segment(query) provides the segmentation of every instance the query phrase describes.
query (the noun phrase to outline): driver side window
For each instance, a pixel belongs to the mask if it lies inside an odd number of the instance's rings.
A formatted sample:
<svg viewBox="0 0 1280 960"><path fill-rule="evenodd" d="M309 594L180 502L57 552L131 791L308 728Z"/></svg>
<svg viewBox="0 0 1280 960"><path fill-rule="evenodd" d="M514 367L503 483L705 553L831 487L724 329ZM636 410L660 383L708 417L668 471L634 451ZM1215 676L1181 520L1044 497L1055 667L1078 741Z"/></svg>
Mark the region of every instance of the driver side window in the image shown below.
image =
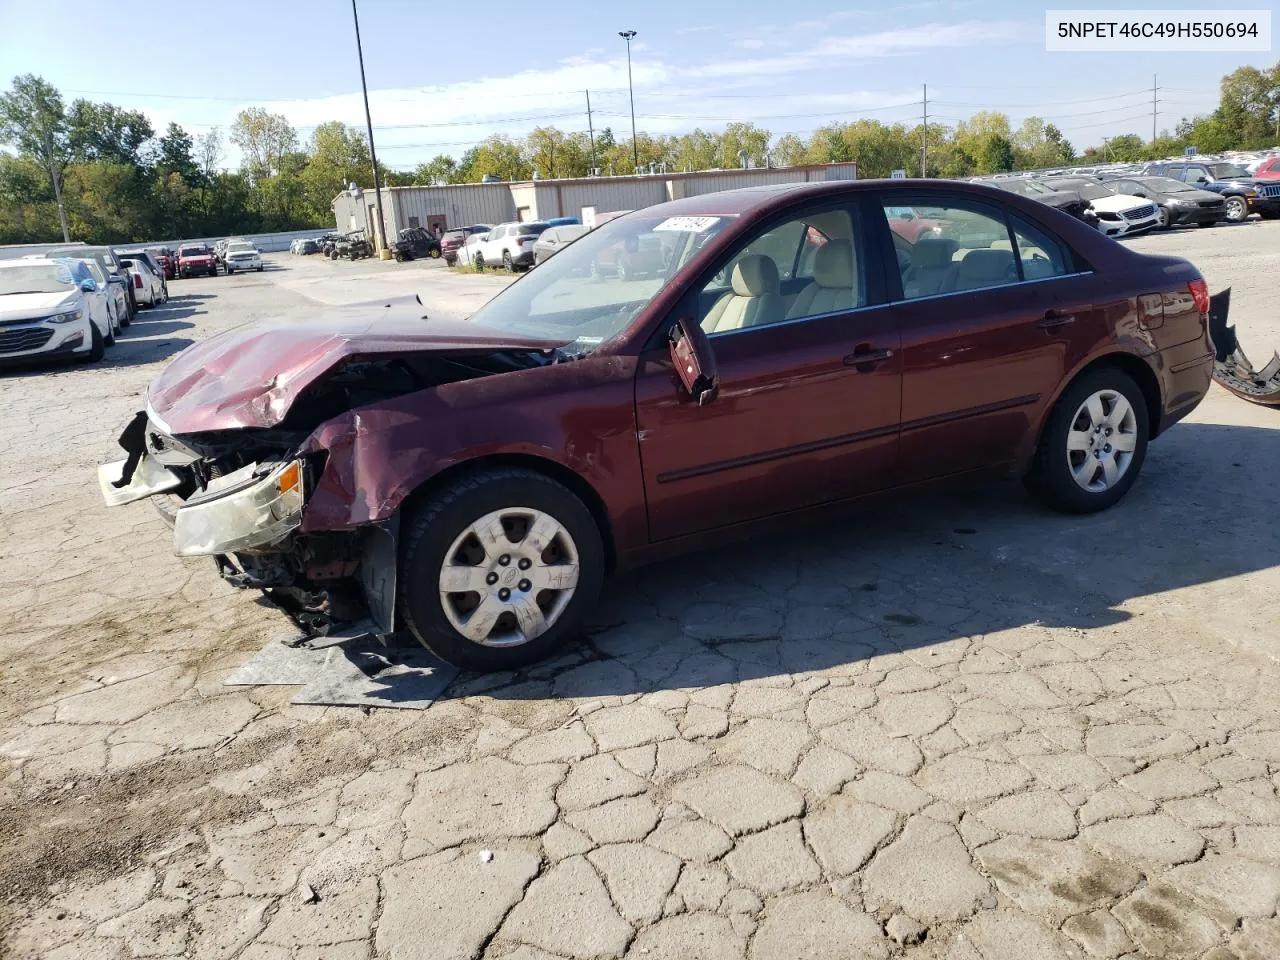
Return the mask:
<svg viewBox="0 0 1280 960"><path fill-rule="evenodd" d="M854 309L866 305L865 282L859 264L858 240L849 211L842 206L809 214L763 230L745 243L727 264L705 285L699 295L700 323L709 335L815 317Z"/></svg>

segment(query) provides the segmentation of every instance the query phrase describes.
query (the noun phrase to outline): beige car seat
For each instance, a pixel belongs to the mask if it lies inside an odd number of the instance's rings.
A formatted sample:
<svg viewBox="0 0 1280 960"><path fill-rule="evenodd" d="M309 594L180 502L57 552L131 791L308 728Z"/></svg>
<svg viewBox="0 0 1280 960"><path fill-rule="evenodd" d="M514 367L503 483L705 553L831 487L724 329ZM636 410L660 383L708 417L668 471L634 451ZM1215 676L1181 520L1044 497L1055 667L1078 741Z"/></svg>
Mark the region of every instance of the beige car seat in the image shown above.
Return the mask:
<svg viewBox="0 0 1280 960"><path fill-rule="evenodd" d="M708 312L701 325L708 334L779 322L784 314L777 268L773 260L763 255L753 254L742 257L733 268L731 276L731 290L720 297Z"/></svg>
<svg viewBox="0 0 1280 960"><path fill-rule="evenodd" d="M958 291L978 289L1017 281L1017 274L1012 252L1008 250L990 249L976 249L967 253L958 265L954 289Z"/></svg>
<svg viewBox="0 0 1280 960"><path fill-rule="evenodd" d="M832 240L823 245L814 253L812 281L802 289L788 312L788 318L800 318L825 314L851 309L859 304L855 287L856 273L851 242L844 240Z"/></svg>
<svg viewBox="0 0 1280 960"><path fill-rule="evenodd" d="M948 238L921 238L914 245L911 256L912 271L906 283L905 294L909 297L922 297L948 292L952 289L950 285L954 278L954 266L953 257L958 249L958 241Z"/></svg>

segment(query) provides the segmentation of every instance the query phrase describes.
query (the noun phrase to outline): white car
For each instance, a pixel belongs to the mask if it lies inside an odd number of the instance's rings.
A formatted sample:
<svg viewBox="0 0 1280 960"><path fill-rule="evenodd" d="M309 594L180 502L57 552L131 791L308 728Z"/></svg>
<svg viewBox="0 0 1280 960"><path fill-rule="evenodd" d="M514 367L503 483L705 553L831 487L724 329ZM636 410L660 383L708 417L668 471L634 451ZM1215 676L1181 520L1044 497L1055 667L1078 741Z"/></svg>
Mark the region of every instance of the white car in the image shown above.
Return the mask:
<svg viewBox="0 0 1280 960"><path fill-rule="evenodd" d="M497 225L487 233L477 235L477 244L471 257L477 269L501 266L513 271L531 268L534 264L534 246L542 232L548 229L548 224L540 222L511 222Z"/></svg>
<svg viewBox="0 0 1280 960"><path fill-rule="evenodd" d="M0 262L0 364L59 357L73 357L88 363L102 359L106 345L114 341L115 321L107 314L107 294L86 271L78 281L75 263L64 259L20 259Z"/></svg>
<svg viewBox="0 0 1280 960"><path fill-rule="evenodd" d="M1097 229L1109 237L1130 236L1153 229L1160 225L1160 209L1152 200L1120 193L1107 185L1089 178L1072 177L1068 178L1051 178L1045 182L1053 188L1077 191L1089 203L1091 208L1098 217Z"/></svg>
<svg viewBox="0 0 1280 960"><path fill-rule="evenodd" d="M148 260L139 255L121 254L118 260L128 272L130 282L133 286L135 299L138 304L153 307L167 301L167 286L162 276L156 273Z"/></svg>
<svg viewBox="0 0 1280 960"><path fill-rule="evenodd" d="M228 275L243 270L256 270L260 272L264 269L260 253L254 244L248 241L229 241L223 256L225 268Z"/></svg>

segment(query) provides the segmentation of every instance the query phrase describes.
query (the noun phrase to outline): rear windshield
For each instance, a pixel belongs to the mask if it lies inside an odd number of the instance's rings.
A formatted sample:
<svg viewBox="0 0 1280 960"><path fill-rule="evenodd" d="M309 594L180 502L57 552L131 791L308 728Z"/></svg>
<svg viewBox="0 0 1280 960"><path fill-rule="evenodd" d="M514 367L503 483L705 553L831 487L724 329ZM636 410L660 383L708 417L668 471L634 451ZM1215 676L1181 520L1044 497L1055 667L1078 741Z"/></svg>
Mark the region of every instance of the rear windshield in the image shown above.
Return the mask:
<svg viewBox="0 0 1280 960"><path fill-rule="evenodd" d="M73 283L70 271L65 265L39 264L12 267L0 269L0 295L12 295L28 293L53 293L62 292Z"/></svg>
<svg viewBox="0 0 1280 960"><path fill-rule="evenodd" d="M539 235L549 227L544 223L529 223L518 225L516 231L517 235L530 235L535 236Z"/></svg>

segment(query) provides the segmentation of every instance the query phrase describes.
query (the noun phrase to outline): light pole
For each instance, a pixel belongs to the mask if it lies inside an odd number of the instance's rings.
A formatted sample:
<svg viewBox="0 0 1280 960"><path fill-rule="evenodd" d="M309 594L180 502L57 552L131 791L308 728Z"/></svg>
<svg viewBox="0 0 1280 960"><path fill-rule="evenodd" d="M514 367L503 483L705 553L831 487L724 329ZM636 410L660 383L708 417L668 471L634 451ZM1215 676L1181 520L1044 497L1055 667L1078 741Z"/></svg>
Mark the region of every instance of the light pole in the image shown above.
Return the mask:
<svg viewBox="0 0 1280 960"><path fill-rule="evenodd" d="M619 36L625 40L627 49L628 78L630 102L633 150L633 168L635 173L639 173L638 158L638 146L636 138L636 131L634 101L634 92L632 78L631 58L630 47L631 39L638 33L634 30L619 31Z"/></svg>
<svg viewBox="0 0 1280 960"><path fill-rule="evenodd" d="M364 104L371 156L377 216L377 226L373 237L381 258L388 257L385 232L380 184L373 134L361 44L356 0L352 0L352 5Z"/></svg>

